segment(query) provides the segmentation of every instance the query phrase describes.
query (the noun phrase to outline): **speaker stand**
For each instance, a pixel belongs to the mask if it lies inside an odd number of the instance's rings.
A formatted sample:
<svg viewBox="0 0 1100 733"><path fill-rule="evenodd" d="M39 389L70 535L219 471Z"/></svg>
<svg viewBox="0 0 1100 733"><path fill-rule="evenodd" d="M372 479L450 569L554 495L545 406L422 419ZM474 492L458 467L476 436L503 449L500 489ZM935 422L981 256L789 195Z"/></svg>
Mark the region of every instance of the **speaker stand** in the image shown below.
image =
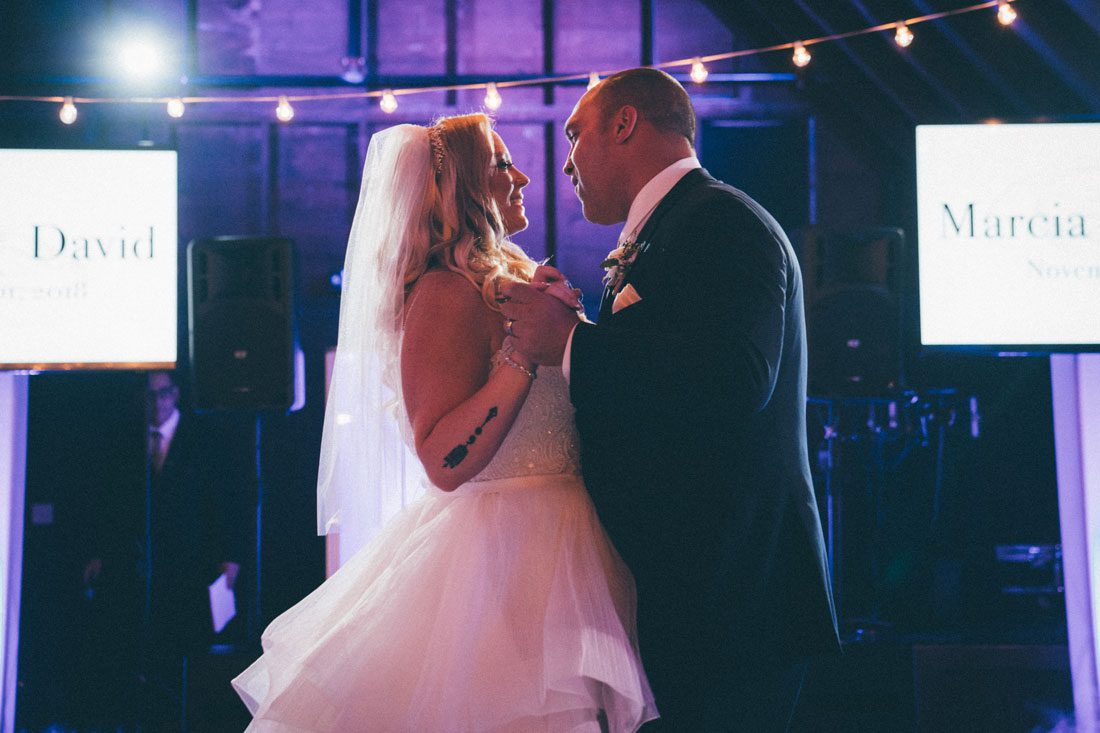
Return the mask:
<svg viewBox="0 0 1100 733"><path fill-rule="evenodd" d="M255 553L254 564L255 568L254 587L253 613L249 615L248 638L259 640L263 627L262 602L262 556L263 500L264 492L262 470L262 417L258 412L255 416L255 435L254 458L256 485L255 520Z"/></svg>

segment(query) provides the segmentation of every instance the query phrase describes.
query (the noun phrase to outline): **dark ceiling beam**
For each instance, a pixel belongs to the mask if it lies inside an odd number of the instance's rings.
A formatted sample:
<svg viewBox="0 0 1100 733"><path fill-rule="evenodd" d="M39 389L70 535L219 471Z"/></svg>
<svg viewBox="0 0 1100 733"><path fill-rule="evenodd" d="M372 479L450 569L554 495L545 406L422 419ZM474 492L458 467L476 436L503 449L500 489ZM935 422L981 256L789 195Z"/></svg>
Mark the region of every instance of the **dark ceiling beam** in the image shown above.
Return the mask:
<svg viewBox="0 0 1100 733"><path fill-rule="evenodd" d="M456 76L458 67L458 0L445 0L445 32L446 40L445 61L446 75L451 76ZM453 107L457 102L457 92L449 89L446 93L446 104Z"/></svg>
<svg viewBox="0 0 1100 733"><path fill-rule="evenodd" d="M857 67L866 78L905 115L909 122L915 124L918 118L916 113L898 94L890 84L883 79L863 61L861 57L853 51L850 44L845 40L838 40L833 42L844 54L853 65ZM823 18L819 15L802 0L797 0L796 4L803 13L826 35L833 35L838 32Z"/></svg>
<svg viewBox="0 0 1100 733"><path fill-rule="evenodd" d="M799 94L822 119L826 120L852 144L870 146L895 163L904 161L911 157L910 126L903 113L893 108L874 91L866 87L853 88L838 81L840 74L829 71L828 58L824 64L814 60L809 69L800 71ZM701 0L738 38L746 38L749 43L768 44L798 36L790 30L780 26L773 8L757 0L742 0L732 3L721 0ZM762 59L768 68L791 69L789 56L770 55Z"/></svg>
<svg viewBox="0 0 1100 733"><path fill-rule="evenodd" d="M641 28L640 61L641 65L646 66L652 65L654 61L654 21L655 17L654 8L654 0L640 0L640 22Z"/></svg>
<svg viewBox="0 0 1100 733"><path fill-rule="evenodd" d="M1096 0L1064 0L1067 5L1090 27L1096 35L1100 36L1100 4L1096 4Z"/></svg>
<svg viewBox="0 0 1100 733"><path fill-rule="evenodd" d="M1032 116L1034 111L1025 105L1009 83L985 59L973 46L951 27L949 19L932 21L933 27L963 55L971 67L975 71L1000 93L1004 100L1011 104L1016 114ZM911 0L913 6L924 16L938 12L923 0Z"/></svg>
<svg viewBox="0 0 1100 733"><path fill-rule="evenodd" d="M364 53L366 78L368 83L378 75L379 69L379 57L378 53L379 37L379 13L378 0L365 0L364 7L364 21L365 49Z"/></svg>
<svg viewBox="0 0 1100 733"><path fill-rule="evenodd" d="M913 54L900 47L895 43L890 43L895 53L909 65L913 70L939 97L944 103L953 108L956 114L961 117L966 117L967 113L960 101L931 73L921 64L917 61ZM870 27L882 25L883 21L870 12L861 0L848 0Z"/></svg>
<svg viewBox="0 0 1100 733"><path fill-rule="evenodd" d="M64 96L105 97L126 99L137 97L202 96L198 93L204 89L272 89L278 87L293 89L295 94L309 88L342 90L350 92L402 88L418 89L454 85L485 84L489 79L483 74L373 75L362 82L352 83L338 75L268 75L202 74L190 76L182 83L167 83L146 94L126 94L119 91L119 78L108 76L13 76L5 79L3 92L25 96ZM707 86L734 85L790 85L797 77L791 73L751 72L711 72L707 79ZM524 86L563 87L588 85L587 77L571 79L558 79L540 84L536 81L545 77L532 74L496 74L491 79L496 82L536 82ZM685 85L692 81L689 73L676 72L670 74Z"/></svg>
<svg viewBox="0 0 1100 733"><path fill-rule="evenodd" d="M1012 26L1018 34L1036 54L1040 56L1043 60L1067 87L1071 89L1089 108L1090 112L1100 112L1100 95L1097 90L1082 78L1078 72L1020 16Z"/></svg>
<svg viewBox="0 0 1100 733"><path fill-rule="evenodd" d="M362 45L363 10L361 0L348 0L347 9L347 46L346 55L351 59L356 59L363 56Z"/></svg>
<svg viewBox="0 0 1100 733"><path fill-rule="evenodd" d="M186 7L186 58L185 67L189 75L197 74L199 67L199 46L198 35L199 13L198 0L187 0Z"/></svg>
<svg viewBox="0 0 1100 733"><path fill-rule="evenodd" d="M554 74L556 65L554 50L554 43L556 35L556 25L553 0L541 0L541 22L543 57L543 75L550 76ZM548 105L553 105L555 101L554 86L547 85L543 90L543 102Z"/></svg>

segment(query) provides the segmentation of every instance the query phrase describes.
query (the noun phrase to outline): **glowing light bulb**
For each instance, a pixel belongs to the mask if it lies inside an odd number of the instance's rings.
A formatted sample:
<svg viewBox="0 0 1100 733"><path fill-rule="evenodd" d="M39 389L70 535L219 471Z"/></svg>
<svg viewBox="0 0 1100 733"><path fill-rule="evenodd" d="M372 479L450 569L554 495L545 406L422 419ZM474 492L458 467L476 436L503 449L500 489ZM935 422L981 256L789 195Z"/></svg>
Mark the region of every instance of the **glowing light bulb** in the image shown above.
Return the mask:
<svg viewBox="0 0 1100 733"><path fill-rule="evenodd" d="M1001 25L1007 26L1011 24L1016 20L1017 16L1016 12L1009 2L1003 1L998 4L997 18Z"/></svg>
<svg viewBox="0 0 1100 733"><path fill-rule="evenodd" d="M146 79L154 77L160 73L162 61L161 54L155 41L151 39L135 39L122 46L118 52L118 62L120 67L128 76L138 79Z"/></svg>
<svg viewBox="0 0 1100 733"><path fill-rule="evenodd" d="M895 37L894 36L895 41L899 47L906 48L912 43L914 36L912 32L904 22L902 22L897 24Z"/></svg>
<svg viewBox="0 0 1100 733"><path fill-rule="evenodd" d="M806 66L810 63L812 57L801 42L796 42L794 46L794 50L792 58L793 63L798 67L802 68Z"/></svg>
<svg viewBox="0 0 1100 733"><path fill-rule="evenodd" d="M169 116L173 118L178 119L184 115L185 109L184 102L179 98L173 98L167 102L166 109Z"/></svg>
<svg viewBox="0 0 1100 733"><path fill-rule="evenodd" d="M590 72L587 87L589 90L593 89L596 85L600 83L601 80L598 72Z"/></svg>
<svg viewBox="0 0 1100 733"><path fill-rule="evenodd" d="M366 59L363 57L343 57L341 60L342 71L341 76L343 80L350 84L360 84L366 79L365 68Z"/></svg>
<svg viewBox="0 0 1100 733"><path fill-rule="evenodd" d="M380 102L380 107L386 114L392 114L397 109L398 105L397 99L392 90L387 89L383 93Z"/></svg>
<svg viewBox="0 0 1100 733"><path fill-rule="evenodd" d="M693 62L691 67L690 76L693 82L700 84L706 80L709 74L703 62L697 57Z"/></svg>
<svg viewBox="0 0 1100 733"><path fill-rule="evenodd" d="M288 100L287 96L280 96L275 112L277 118L282 122L289 122L294 116L295 112Z"/></svg>
<svg viewBox="0 0 1100 733"><path fill-rule="evenodd" d="M487 85L486 94L484 100L484 104L487 109L495 111L501 107L502 103L502 98L495 83L491 82Z"/></svg>
<svg viewBox="0 0 1100 733"><path fill-rule="evenodd" d="M70 125L74 123L78 116L78 111L71 96L66 96L59 113L59 120L66 125Z"/></svg>

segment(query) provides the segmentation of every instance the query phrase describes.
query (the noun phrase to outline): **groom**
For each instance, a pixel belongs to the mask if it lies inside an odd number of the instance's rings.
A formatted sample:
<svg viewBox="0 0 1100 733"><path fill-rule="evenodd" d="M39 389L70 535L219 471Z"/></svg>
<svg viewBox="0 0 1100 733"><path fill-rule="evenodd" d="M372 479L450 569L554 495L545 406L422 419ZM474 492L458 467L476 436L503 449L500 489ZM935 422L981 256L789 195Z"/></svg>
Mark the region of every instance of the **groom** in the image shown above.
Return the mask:
<svg viewBox="0 0 1100 733"><path fill-rule="evenodd" d="M639 647L662 717L648 731L780 731L788 729L809 656L839 648L820 523L808 466L805 414L806 344L800 270L788 239L772 216L744 193L710 177L694 154L695 116L687 93L671 76L653 69L632 69L608 78L582 96L564 128L572 149L563 169L573 182L586 219L603 225L626 221L600 307L598 325L582 322L536 285L517 284L508 289L502 308L520 351L540 364L563 364L576 412L585 480L605 528L637 580Z"/></svg>

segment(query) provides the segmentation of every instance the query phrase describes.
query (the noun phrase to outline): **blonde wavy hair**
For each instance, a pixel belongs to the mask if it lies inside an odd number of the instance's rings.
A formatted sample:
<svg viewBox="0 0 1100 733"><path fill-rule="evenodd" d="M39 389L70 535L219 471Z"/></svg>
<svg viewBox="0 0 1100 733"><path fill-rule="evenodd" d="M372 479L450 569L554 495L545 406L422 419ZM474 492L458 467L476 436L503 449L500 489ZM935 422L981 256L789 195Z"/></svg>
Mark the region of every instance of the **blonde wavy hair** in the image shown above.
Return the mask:
<svg viewBox="0 0 1100 733"><path fill-rule="evenodd" d="M406 292L426 271L444 268L460 274L479 289L486 304L495 311L500 309L495 299L501 282L510 280L529 281L537 265L521 248L510 241L504 227L503 216L489 189L489 181L493 171L493 132L491 118L481 113L441 118L429 129L433 137L432 166L433 176L427 187L425 205L428 221L428 236L426 240L413 243L404 280ZM435 143L441 144L441 166L436 165Z"/></svg>

